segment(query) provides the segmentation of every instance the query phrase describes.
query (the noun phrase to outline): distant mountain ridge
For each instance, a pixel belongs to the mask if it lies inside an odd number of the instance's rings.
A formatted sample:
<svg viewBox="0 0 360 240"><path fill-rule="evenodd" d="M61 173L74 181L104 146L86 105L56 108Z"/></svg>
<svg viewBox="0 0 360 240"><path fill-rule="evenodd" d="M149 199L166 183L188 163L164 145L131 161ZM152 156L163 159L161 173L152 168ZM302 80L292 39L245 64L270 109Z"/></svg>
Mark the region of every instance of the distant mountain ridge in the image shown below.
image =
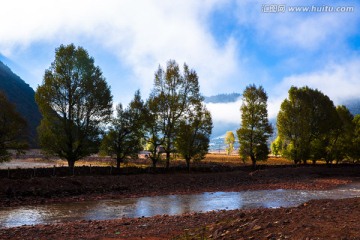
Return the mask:
<svg viewBox="0 0 360 240"><path fill-rule="evenodd" d="M41 120L41 115L39 111L38 107L35 101L35 93L33 89L23 80L18 76L8 67L2 62L0 60L0 89L7 97L9 101L15 104L17 110L26 120L28 124L29 136L29 142L32 147L37 147L37 134L36 129L39 125Z"/></svg>
<svg viewBox="0 0 360 240"><path fill-rule="evenodd" d="M354 99L352 100L345 101L344 103L341 103L346 106L353 115L355 115L360 114L360 99Z"/></svg>
<svg viewBox="0 0 360 240"><path fill-rule="evenodd" d="M204 102L207 103L223 103L236 102L241 95L240 93L232 93L228 94L219 94L212 96L205 96Z"/></svg>

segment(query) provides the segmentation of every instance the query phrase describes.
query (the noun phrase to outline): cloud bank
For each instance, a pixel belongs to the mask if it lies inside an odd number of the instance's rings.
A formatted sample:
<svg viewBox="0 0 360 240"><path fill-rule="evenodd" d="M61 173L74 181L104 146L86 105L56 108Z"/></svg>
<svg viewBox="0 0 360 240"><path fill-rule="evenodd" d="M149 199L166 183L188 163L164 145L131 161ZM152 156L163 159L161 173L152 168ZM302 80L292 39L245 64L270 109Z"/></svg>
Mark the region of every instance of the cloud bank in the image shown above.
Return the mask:
<svg viewBox="0 0 360 240"><path fill-rule="evenodd" d="M216 89L222 84L218 79L226 79L236 75L239 71L237 64L237 45L235 40L229 37L224 44L218 44L207 26L207 20L209 16L223 1L210 0L206 1L123 1L110 0L94 1L81 0L77 1L66 0L62 1L45 0L25 1L16 0L5 3L6 9L0 16L0 21L4 23L0 29L0 52L9 58L20 49L26 48L35 43L48 42L62 42L60 43L90 41L104 51L107 51L117 57L120 63L130 69L134 81L140 83L142 89L150 89L153 83L153 75L159 63L165 66L167 60L174 59L180 64L186 63L197 71L200 77L202 90L207 93L216 93Z"/></svg>

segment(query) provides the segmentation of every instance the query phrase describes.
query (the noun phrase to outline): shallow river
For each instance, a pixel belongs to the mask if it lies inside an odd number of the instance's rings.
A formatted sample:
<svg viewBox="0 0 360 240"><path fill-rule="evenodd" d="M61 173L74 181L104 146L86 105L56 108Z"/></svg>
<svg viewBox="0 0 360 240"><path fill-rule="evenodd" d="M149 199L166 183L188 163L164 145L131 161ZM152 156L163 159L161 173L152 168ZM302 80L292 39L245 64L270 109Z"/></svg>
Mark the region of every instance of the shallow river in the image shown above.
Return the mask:
<svg viewBox="0 0 360 240"><path fill-rule="evenodd" d="M264 207L265 208L275 208L296 206L312 199L340 199L345 198L360 197L360 183L356 183L330 190L322 191L288 190L266 190L234 192L206 192L201 194L183 195L174 195L108 200L91 201L75 203L52 204L35 206L25 206L9 208L0 208L0 227L11 227L24 225L45 224L77 220L96 220L115 219L125 217L135 218L136 217L146 217L165 214L170 215L177 215L190 212L202 212L226 209L226 210Z"/></svg>

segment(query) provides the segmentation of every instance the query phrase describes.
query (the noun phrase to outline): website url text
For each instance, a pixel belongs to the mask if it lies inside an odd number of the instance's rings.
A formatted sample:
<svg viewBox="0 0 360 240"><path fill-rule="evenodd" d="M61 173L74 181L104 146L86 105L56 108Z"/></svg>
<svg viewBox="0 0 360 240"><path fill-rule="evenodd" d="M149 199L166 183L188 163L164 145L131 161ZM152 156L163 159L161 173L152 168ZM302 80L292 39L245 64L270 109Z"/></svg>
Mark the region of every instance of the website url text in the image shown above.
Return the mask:
<svg viewBox="0 0 360 240"><path fill-rule="evenodd" d="M318 6L312 5L314 6L288 6L284 4L263 4L261 10L264 13L279 13L292 12L296 13L299 12L320 13L327 12L331 13L335 12L342 13L354 12L355 11L355 7L351 6L327 6L329 5Z"/></svg>

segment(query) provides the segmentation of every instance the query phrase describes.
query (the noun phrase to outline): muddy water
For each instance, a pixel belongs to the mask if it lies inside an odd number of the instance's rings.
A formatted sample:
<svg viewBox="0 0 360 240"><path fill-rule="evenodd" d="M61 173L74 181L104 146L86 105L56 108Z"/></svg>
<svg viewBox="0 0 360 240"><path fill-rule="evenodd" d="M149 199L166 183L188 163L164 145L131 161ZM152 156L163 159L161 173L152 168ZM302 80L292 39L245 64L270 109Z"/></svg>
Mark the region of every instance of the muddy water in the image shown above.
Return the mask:
<svg viewBox="0 0 360 240"><path fill-rule="evenodd" d="M171 215L177 215L190 212L202 212L226 209L226 210L264 207L265 208L274 208L295 206L312 199L338 199L356 197L360 197L360 183L356 183L331 190L321 191L287 190L269 190L253 191L231 192L206 192L201 194L160 196L136 198L112 200L89 201L78 203L73 203L53 204L37 206L26 206L10 208L0 208L0 227L11 227L25 225L46 224L77 220L96 220L115 219L125 217L135 218L144 216L145 217L164 214Z"/></svg>

